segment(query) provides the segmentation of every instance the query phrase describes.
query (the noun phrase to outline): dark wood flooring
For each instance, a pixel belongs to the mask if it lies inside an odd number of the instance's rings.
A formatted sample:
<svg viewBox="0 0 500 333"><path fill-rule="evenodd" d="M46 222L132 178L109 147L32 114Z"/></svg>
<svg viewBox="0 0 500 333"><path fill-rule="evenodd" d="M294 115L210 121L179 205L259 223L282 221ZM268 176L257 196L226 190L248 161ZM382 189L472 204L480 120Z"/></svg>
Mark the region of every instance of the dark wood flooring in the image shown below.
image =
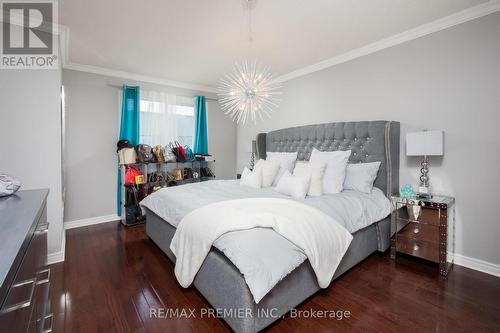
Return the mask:
<svg viewBox="0 0 500 333"><path fill-rule="evenodd" d="M52 265L51 308L55 316L54 332L226 332L231 331L223 321L215 318L195 319L150 319L149 312L151 307L180 308L196 308L197 312L209 305L194 288L183 289L176 281L173 271L174 266L146 235L144 225L125 229L116 222L66 231L66 262ZM374 254L347 273L325 290L321 291L300 305L297 309L336 310L349 310L352 318L340 320L332 319L291 318L287 316L268 328L268 332L493 332L500 332L500 279L492 276L457 266L452 269L447 279L440 278L435 265L401 257L394 264L386 254Z"/></svg>

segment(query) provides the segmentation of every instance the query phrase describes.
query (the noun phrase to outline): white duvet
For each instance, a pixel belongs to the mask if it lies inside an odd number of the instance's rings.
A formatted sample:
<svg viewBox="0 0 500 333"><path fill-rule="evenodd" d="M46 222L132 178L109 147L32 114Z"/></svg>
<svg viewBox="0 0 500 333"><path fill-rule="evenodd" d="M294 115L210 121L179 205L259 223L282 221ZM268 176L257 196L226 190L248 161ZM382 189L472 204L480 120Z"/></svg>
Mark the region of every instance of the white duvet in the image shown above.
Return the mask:
<svg viewBox="0 0 500 333"><path fill-rule="evenodd" d="M329 285L337 268L353 237L346 229L331 217L317 209L299 202L286 199L266 198L254 198L223 201L201 207L186 215L180 223L171 243L170 248L176 257L175 274L180 284L184 287L190 286L216 239L231 231L250 229L257 227L271 228L302 250L308 258L317 278L320 287L325 288ZM257 304L265 295L257 290L252 290L254 298Z"/></svg>
<svg viewBox="0 0 500 333"><path fill-rule="evenodd" d="M213 246L220 250L241 272L256 302L265 295L280 281L308 258L303 250L272 229L258 227L251 229L228 232L216 239ZM146 197L141 203L176 228L184 216L193 211L197 208L221 201L248 198L275 198L290 199L290 197L275 192L273 188L256 189L240 186L238 181L217 180L162 189ZM300 200L292 199L316 208L328 215L348 230L350 234L386 217L390 212L390 203L381 190L374 188L371 194L367 194L355 191L346 191L336 194L325 195L318 197L308 197Z"/></svg>

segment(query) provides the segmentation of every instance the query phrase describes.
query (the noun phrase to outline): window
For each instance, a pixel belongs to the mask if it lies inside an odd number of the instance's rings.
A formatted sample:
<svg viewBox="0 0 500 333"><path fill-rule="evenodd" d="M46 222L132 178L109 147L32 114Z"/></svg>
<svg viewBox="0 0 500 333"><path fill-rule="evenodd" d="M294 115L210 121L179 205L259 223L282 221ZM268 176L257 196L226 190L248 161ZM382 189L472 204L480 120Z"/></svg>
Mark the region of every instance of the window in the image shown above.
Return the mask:
<svg viewBox="0 0 500 333"><path fill-rule="evenodd" d="M176 109L177 121L177 134L178 140L181 145L188 145L193 149L194 129L194 105L188 106L177 105Z"/></svg>
<svg viewBox="0 0 500 333"><path fill-rule="evenodd" d="M160 145L164 146L176 140L182 145L189 145L192 149L194 132L194 103L193 98L172 95L170 94L147 91L141 91L140 114L140 142L151 146Z"/></svg>

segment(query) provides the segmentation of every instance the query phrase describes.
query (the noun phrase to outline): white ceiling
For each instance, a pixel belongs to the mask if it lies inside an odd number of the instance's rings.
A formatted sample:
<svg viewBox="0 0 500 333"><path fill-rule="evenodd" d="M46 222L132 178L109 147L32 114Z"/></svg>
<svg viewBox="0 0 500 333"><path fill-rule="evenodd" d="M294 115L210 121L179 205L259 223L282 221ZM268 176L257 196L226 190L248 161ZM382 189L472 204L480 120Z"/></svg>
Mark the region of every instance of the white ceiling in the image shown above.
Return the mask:
<svg viewBox="0 0 500 333"><path fill-rule="evenodd" d="M246 57L255 58L272 68L279 76L329 58L482 3L487 0L258 0L252 14L253 42L250 50L248 40L248 23L243 0L62 0L59 5L60 23L70 28L69 62L130 72L170 80L212 86L217 86L219 78L230 69L233 63Z"/></svg>

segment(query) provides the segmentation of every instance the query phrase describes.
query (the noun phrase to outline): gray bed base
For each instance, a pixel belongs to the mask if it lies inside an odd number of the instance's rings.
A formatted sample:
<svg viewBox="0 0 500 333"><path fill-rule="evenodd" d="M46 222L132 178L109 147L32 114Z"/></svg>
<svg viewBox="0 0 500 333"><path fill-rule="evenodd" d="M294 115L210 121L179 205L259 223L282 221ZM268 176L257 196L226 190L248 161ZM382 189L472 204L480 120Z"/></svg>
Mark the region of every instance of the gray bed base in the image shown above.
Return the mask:
<svg viewBox="0 0 500 333"><path fill-rule="evenodd" d="M215 309L251 309L253 314L268 314L266 315L240 318L234 317L225 317L224 319L235 332L257 332L268 326L319 290L315 274L307 260L282 280L256 305L243 276L230 260L216 248L212 248L195 278L193 283L196 288ZM378 237L390 233L389 217L353 234L354 237L334 276L334 280L377 250L384 251L389 247L389 237ZM146 227L148 236L167 256L175 264L175 257L169 247L176 228L148 209L146 209L147 220Z"/></svg>
<svg viewBox="0 0 500 333"><path fill-rule="evenodd" d="M366 121L364 122L349 122L312 125L284 129L257 135L257 156L264 159L267 151L290 152L298 151L298 160L308 160L313 147L323 151L344 150L352 149L350 163L382 161L375 184L389 196L397 191L399 184L399 123L388 121ZM213 247L195 278L194 285L212 306L217 309L251 309L253 316L225 316L224 320L236 332L252 333L262 330L319 290L315 274L307 260L283 279L256 305L242 275L227 257ZM334 280L377 250L384 251L388 249L390 242L390 219L388 217L353 234L353 239L334 276ZM146 226L147 234L174 263L175 257L169 248L171 240L175 232L175 228L151 211L146 209L147 221Z"/></svg>

